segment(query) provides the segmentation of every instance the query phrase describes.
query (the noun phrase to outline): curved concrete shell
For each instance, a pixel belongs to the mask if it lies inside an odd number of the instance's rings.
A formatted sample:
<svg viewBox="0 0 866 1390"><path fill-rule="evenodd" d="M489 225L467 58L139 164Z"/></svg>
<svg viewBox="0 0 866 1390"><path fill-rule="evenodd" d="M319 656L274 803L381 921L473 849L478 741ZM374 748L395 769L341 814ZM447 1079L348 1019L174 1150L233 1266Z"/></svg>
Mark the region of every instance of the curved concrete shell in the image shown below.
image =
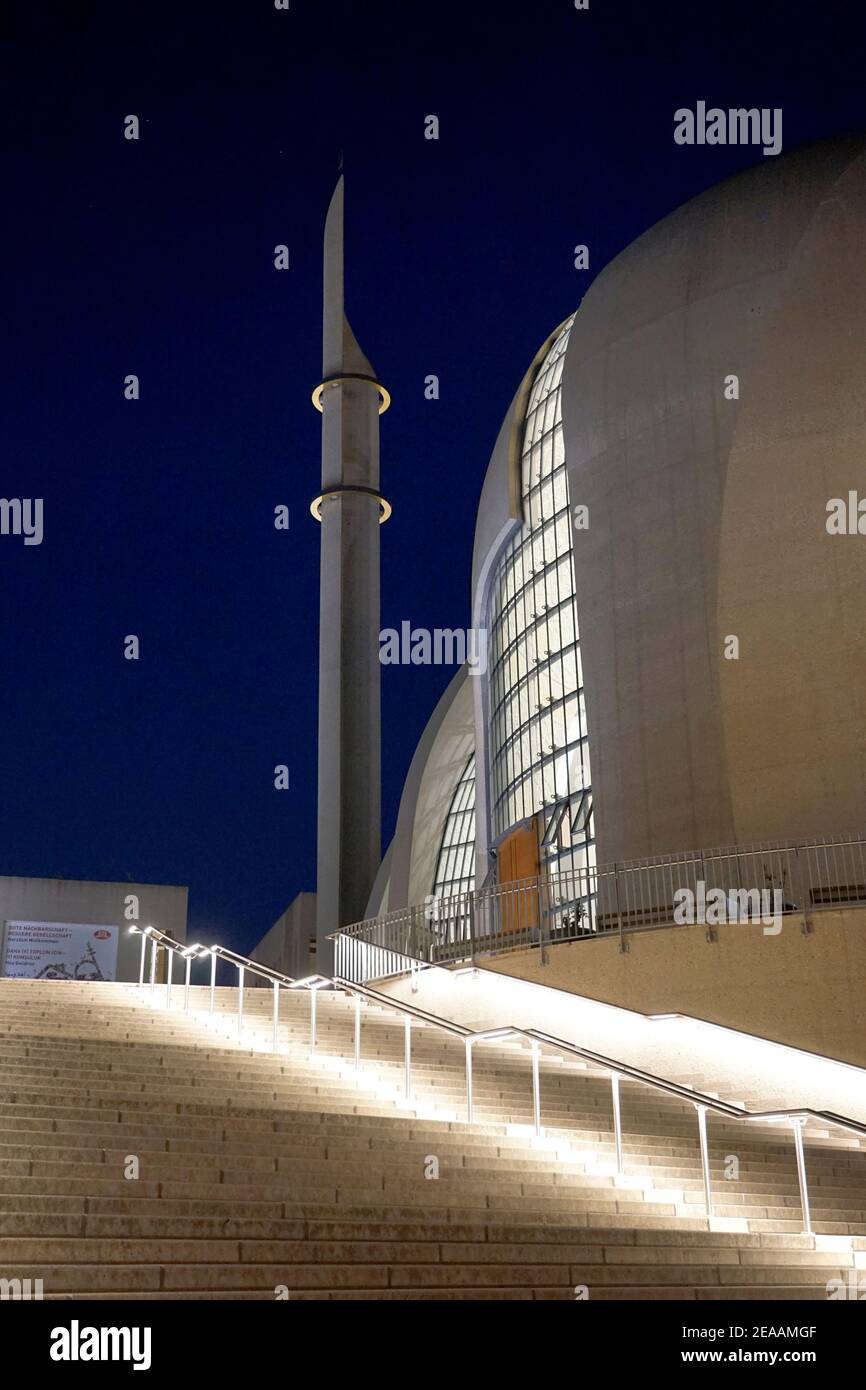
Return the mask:
<svg viewBox="0 0 866 1390"><path fill-rule="evenodd" d="M866 139L827 142L762 164L698 197L647 232L600 274L573 319L562 378L562 406L570 507L589 507L589 527L573 529L576 602L591 753L596 855L601 863L694 848L829 835L866 824L866 534L831 535L826 526L830 498L866 497L866 265ZM462 672L447 690L423 735L407 778L395 836L371 897L370 913L420 902L430 893L450 798L474 744L476 756L476 884L483 884L493 872L489 680ZM531 386L562 325L542 344L513 399L492 451L478 508L472 570L472 622L477 629L489 626L492 580L499 558L522 524L521 450Z"/></svg>
<svg viewBox="0 0 866 1390"><path fill-rule="evenodd" d="M832 833L866 824L866 534L830 535L826 527L828 501L866 486L866 140L831 141L758 166L692 201L642 236L599 275L581 305L572 330L563 377L563 411L571 503L589 506L589 528L574 532L574 557L592 753L598 859L608 861L698 847Z"/></svg>
<svg viewBox="0 0 866 1390"><path fill-rule="evenodd" d="M435 872L444 826L456 784L474 747L475 740L471 686L475 684L465 666L457 672L440 699L422 735L409 768L401 798L394 836L373 888L366 916L374 916L385 911L422 903L433 891Z"/></svg>

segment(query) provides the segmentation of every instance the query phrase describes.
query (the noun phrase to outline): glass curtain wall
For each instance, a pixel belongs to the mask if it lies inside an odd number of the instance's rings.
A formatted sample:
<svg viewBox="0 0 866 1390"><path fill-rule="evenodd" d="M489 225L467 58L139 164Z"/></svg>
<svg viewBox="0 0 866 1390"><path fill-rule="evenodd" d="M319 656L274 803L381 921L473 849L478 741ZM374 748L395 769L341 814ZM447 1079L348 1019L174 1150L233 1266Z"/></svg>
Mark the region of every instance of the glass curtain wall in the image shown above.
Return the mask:
<svg viewBox="0 0 866 1390"><path fill-rule="evenodd" d="M561 329L539 367L529 397L523 430L521 469L524 524L505 547L493 577L489 612L490 652L490 740L492 832L494 844L511 829L536 817L545 875L574 873L576 880L588 881L587 871L594 863L590 760L572 551L572 529L561 411L561 378L572 318ZM588 892L575 890L562 898L572 900L557 917L557 925L592 928L593 914Z"/></svg>

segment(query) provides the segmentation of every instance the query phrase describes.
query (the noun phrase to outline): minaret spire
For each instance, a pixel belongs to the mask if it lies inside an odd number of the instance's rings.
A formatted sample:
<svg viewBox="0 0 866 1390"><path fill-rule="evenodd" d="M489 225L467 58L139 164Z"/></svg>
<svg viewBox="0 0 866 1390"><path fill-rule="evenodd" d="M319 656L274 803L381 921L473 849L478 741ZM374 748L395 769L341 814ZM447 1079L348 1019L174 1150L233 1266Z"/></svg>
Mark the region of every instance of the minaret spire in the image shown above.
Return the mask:
<svg viewBox="0 0 866 1390"><path fill-rule="evenodd" d="M379 416L391 401L347 322L344 301L344 182L341 174L333 193L325 224L323 264L323 377L312 398L322 414L322 491L310 507L321 524L317 892L317 947L319 971L331 974L333 955L329 934L363 917L381 856L380 721L380 675L379 652L380 600L379 526L391 513L379 490Z"/></svg>
<svg viewBox="0 0 866 1390"><path fill-rule="evenodd" d="M324 244L323 378L324 380L342 374L363 374L375 379L374 369L360 348L345 315L344 290L344 180L341 174L334 191L326 218Z"/></svg>

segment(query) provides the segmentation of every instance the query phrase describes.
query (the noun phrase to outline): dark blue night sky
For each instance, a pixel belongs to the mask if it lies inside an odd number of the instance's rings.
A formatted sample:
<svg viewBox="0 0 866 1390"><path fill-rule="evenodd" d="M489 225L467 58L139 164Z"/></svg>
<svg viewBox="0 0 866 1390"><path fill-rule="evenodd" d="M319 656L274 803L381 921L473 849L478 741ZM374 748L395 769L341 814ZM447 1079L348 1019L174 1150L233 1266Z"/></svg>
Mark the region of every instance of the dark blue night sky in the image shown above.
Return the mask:
<svg viewBox="0 0 866 1390"><path fill-rule="evenodd" d="M754 148L682 148L673 142L673 110L696 103L783 108L785 148L864 127L864 24L851 5L644 3L595 0L584 14L569 0L470 5L293 0L287 14L268 1L10 5L4 15L2 157L6 220L1 263L4 328L2 496L44 498L46 532L41 547L0 536L2 873L188 883L192 935L248 949L300 889L314 887L318 530L307 509L318 488L320 419L309 402L321 366L321 240L341 151L346 174L347 306L357 336L395 400L382 425L382 480L395 514L382 534L382 626L466 627L474 514L490 450L511 397L541 341L579 302L594 274L649 225L709 185L763 158ZM402 781L418 737L452 670L390 667L383 669L384 845L392 831ZM591 272L574 270L572 247L590 245ZM123 117L140 115L141 140L123 140ZM126 374L140 375L141 401L123 400ZM289 764L291 790L273 790L275 764ZM140 661L123 660L125 634L141 637ZM273 269L275 244L290 245L291 270ZM290 531L272 528L277 503L291 507ZM441 118L440 141L423 139L425 114ZM441 400L424 400L426 374L440 375Z"/></svg>

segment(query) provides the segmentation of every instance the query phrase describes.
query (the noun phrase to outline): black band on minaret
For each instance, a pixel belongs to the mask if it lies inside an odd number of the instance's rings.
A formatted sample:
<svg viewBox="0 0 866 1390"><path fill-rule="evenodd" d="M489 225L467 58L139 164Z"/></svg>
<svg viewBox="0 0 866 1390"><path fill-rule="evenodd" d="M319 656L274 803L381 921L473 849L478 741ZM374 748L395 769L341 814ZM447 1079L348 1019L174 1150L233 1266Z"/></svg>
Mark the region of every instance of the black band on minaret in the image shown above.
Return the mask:
<svg viewBox="0 0 866 1390"><path fill-rule="evenodd" d="M322 412L323 408L321 401L322 395L327 388L346 382L357 381L367 382L375 387L380 396L379 415L384 414L391 404L391 396L387 389L373 377L358 373L348 373L326 379L315 388L312 394L312 401L317 410Z"/></svg>
<svg viewBox="0 0 866 1390"><path fill-rule="evenodd" d="M326 499L339 496L345 493L358 493L369 496L378 502L381 509L380 518L380 524L384 524L390 517L392 513L392 508L389 502L379 493L374 489L359 485L346 485L332 487L315 498L310 505L311 514L317 521L321 521L321 505Z"/></svg>

